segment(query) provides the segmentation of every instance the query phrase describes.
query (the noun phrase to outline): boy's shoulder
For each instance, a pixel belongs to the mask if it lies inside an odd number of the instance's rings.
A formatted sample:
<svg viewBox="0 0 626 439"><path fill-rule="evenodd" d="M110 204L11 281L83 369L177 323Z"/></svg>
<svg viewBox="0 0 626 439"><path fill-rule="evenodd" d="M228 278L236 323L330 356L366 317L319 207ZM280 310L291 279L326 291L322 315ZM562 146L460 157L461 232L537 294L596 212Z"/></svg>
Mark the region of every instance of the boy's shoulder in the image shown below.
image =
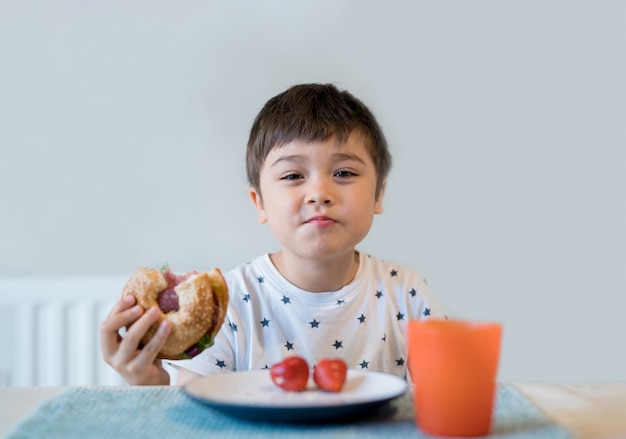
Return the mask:
<svg viewBox="0 0 626 439"><path fill-rule="evenodd" d="M269 253L263 253L251 259L237 265L229 270L229 272L243 272L252 270L259 269L267 268L272 265Z"/></svg>
<svg viewBox="0 0 626 439"><path fill-rule="evenodd" d="M359 253L363 268L374 271L383 275L386 275L393 278L400 278L408 276L415 277L422 277L421 273L415 269L408 266L402 263L386 259L382 259L362 251L359 252Z"/></svg>
<svg viewBox="0 0 626 439"><path fill-rule="evenodd" d="M242 281L245 279L255 279L259 282L263 282L263 279L267 276L273 275L275 269L270 258L269 253L264 253L252 259L235 266L224 273L227 280L238 281Z"/></svg>

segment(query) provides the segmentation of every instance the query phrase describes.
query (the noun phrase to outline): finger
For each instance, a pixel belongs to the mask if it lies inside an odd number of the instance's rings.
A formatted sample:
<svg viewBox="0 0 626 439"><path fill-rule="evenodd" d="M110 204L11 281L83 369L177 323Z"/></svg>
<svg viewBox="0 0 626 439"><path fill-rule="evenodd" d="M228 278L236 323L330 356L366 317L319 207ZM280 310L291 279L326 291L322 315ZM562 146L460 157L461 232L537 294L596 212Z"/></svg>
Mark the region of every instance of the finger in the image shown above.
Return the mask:
<svg viewBox="0 0 626 439"><path fill-rule="evenodd" d="M142 349L135 359L140 367L150 364L155 362L159 353L165 344L171 332L172 328L171 323L165 319L160 324L156 332L152 338Z"/></svg>
<svg viewBox="0 0 626 439"><path fill-rule="evenodd" d="M139 319L143 312L143 307L136 305L128 309L124 309L124 306L121 307L122 311L115 313L112 312L102 323L100 328L101 350L106 359L110 356L114 355L118 349L120 344L121 338L119 334L119 330L124 327L130 325Z"/></svg>
<svg viewBox="0 0 626 439"><path fill-rule="evenodd" d="M135 356L140 344L141 340L150 328L153 325L157 322L160 316L160 310L156 307L154 307L149 309L129 327L119 347L118 352L120 359L129 360Z"/></svg>
<svg viewBox="0 0 626 439"><path fill-rule="evenodd" d="M116 302L109 313L109 314L103 323L101 330L117 333L121 328L131 325L143 312L143 308L136 303L136 298L131 295L126 295Z"/></svg>
<svg viewBox="0 0 626 439"><path fill-rule="evenodd" d="M134 296L129 294L124 296L114 304L107 317L107 319L112 316L129 308L135 304L136 300Z"/></svg>

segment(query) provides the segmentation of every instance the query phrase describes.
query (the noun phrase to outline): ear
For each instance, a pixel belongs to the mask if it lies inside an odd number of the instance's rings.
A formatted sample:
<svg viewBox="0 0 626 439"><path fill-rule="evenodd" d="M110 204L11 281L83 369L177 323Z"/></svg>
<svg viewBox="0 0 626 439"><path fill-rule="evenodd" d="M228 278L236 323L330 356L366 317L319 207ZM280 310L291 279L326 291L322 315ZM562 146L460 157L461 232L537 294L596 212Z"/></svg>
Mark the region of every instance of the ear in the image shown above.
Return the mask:
<svg viewBox="0 0 626 439"><path fill-rule="evenodd" d="M381 186L381 188L377 197L376 198L374 212L375 214L379 214L383 213L383 208L382 204L386 187L386 180L384 180Z"/></svg>
<svg viewBox="0 0 626 439"><path fill-rule="evenodd" d="M258 191L251 186L249 190L249 195L257 211L258 215L258 222L262 224L267 222L267 217L264 210L263 205L262 196Z"/></svg>

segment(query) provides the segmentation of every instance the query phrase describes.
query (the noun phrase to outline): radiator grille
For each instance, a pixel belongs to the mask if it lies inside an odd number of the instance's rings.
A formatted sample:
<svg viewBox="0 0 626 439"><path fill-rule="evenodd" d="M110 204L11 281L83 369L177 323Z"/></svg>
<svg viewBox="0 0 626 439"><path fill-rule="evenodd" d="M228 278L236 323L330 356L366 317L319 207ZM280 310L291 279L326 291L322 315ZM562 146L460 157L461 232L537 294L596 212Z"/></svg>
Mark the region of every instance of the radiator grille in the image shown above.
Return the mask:
<svg viewBox="0 0 626 439"><path fill-rule="evenodd" d="M124 281L118 278L82 277L77 278L27 279L0 279L0 304L12 323L2 334L3 346L10 346L4 350L1 365L4 386L120 385L124 383L120 376L102 360L100 352L99 329L100 325L119 296Z"/></svg>

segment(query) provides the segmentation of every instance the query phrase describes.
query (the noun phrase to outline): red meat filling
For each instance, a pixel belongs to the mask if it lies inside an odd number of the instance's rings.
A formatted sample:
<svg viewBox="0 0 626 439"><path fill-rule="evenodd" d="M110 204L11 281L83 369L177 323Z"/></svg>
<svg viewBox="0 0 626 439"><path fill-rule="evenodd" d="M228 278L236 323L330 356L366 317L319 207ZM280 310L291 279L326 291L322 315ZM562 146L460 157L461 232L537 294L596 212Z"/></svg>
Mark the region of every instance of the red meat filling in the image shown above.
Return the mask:
<svg viewBox="0 0 626 439"><path fill-rule="evenodd" d="M174 289L176 286L185 281L198 272L194 271L180 275L175 274L168 268L162 273L167 283L167 288L158 294L157 301L159 307L164 313L175 312L179 310L179 304L178 297Z"/></svg>

